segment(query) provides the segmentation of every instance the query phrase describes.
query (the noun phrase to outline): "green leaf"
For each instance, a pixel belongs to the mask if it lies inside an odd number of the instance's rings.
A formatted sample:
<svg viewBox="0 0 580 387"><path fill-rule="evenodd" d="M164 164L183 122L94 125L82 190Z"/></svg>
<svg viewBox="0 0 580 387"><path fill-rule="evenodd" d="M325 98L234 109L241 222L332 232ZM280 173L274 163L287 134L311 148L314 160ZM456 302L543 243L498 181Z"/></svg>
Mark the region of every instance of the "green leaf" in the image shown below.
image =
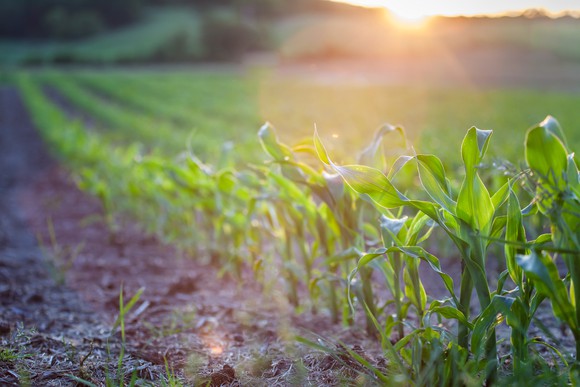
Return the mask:
<svg viewBox="0 0 580 387"><path fill-rule="evenodd" d="M352 297L350 297L351 291L351 285L357 273L364 267L370 264L374 260L379 257L383 256L388 249L380 248L372 253L362 254L362 255L357 264L356 268L352 270L348 277L347 284L347 294L349 294L348 301L351 310L354 310L354 306L352 303Z"/></svg>
<svg viewBox="0 0 580 387"><path fill-rule="evenodd" d="M268 172L268 176L274 181L280 191L280 195L302 205L306 204L306 198L303 191L291 180L277 173L272 172Z"/></svg>
<svg viewBox="0 0 580 387"><path fill-rule="evenodd" d="M406 216L400 219L392 219L382 215L380 218L380 226L382 233L383 237L383 241L386 247L388 247L392 244L400 244L398 236L399 233L404 226L408 219Z"/></svg>
<svg viewBox="0 0 580 387"><path fill-rule="evenodd" d="M438 207L433 203L422 201L410 200L397 190L387 177L380 171L376 169L364 166L352 165L354 166L339 166L333 163L319 137L317 132L315 132L314 141L320 160L336 172L341 175L347 184L356 192L360 194L366 195L374 202L380 206L388 209L408 205L413 207L426 214L432 219L439 223Z"/></svg>
<svg viewBox="0 0 580 387"><path fill-rule="evenodd" d="M569 298L568 292L564 283L560 277L556 266L549 255L543 252L533 250L529 255L517 255L517 264L523 269L526 274L533 282L538 292L548 298L552 301L552 306L555 316L570 326L572 330L577 329L577 323L574 313L574 309Z"/></svg>
<svg viewBox="0 0 580 387"><path fill-rule="evenodd" d="M505 216L498 216L494 218L487 245L488 246L492 243L494 239L496 239L500 238L505 228L507 221L507 217Z"/></svg>
<svg viewBox="0 0 580 387"><path fill-rule="evenodd" d="M354 247L350 247L326 259L324 262L325 265L333 264L343 262L347 262L352 261L357 258L360 258L362 254L359 250ZM356 268L363 266L369 263L373 259L383 254L379 253L374 255L375 256L367 261L360 260ZM367 256L364 254L363 258Z"/></svg>
<svg viewBox="0 0 580 387"><path fill-rule="evenodd" d="M384 154L378 152L380 151L383 137L389 133L399 129L398 131L402 136L405 140L404 131L389 124L383 124L376 132L371 142L360 154L357 159L357 163L364 165L368 165L379 168L384 168L386 163L385 159Z"/></svg>
<svg viewBox="0 0 580 387"><path fill-rule="evenodd" d="M525 145L525 154L526 162L541 182L548 185L548 187L539 187L539 189L559 190L563 190L566 185L565 179L568 165L566 148L562 142L552 131L545 127L538 126L529 130L526 136Z"/></svg>
<svg viewBox="0 0 580 387"><path fill-rule="evenodd" d="M408 200L405 196L396 189L383 173L376 169L364 166L355 165L342 167L334 165L335 170L342 176L350 187L360 194L366 194L375 202L385 208L395 208L405 204Z"/></svg>
<svg viewBox="0 0 580 387"><path fill-rule="evenodd" d="M116 319L112 327L113 332L119 325L123 324L125 315L133 308L140 298L145 289L144 287L140 288L136 293L129 301L125 306L124 304L123 291L123 287L121 284L121 288L119 296L119 314Z"/></svg>
<svg viewBox="0 0 580 387"><path fill-rule="evenodd" d="M485 185L477 173L478 166L486 152L492 132L488 130L482 130L472 127L467 133L463 141L461 150L466 174L457 199L456 215L470 226L474 230L485 236L489 236L492 226L491 222L496 209L494 203ZM494 201L501 203L503 189L500 189L500 194Z"/></svg>
<svg viewBox="0 0 580 387"><path fill-rule="evenodd" d="M432 155L417 155L416 158L418 162L418 169L422 185L431 198L442 207L451 213L455 213L455 209L456 203L452 200L450 196L449 186L446 178L444 169L440 159Z"/></svg>
<svg viewBox="0 0 580 387"><path fill-rule="evenodd" d="M511 315L511 308L515 298L496 295L492 299L490 303L478 317L474 325L472 334L471 347L476 354L482 348L482 344L490 334L495 334L492 328L496 326L499 323L498 318L498 314L509 318Z"/></svg>
<svg viewBox="0 0 580 387"><path fill-rule="evenodd" d="M263 148L274 160L279 161L285 161L290 160L294 158L293 154L290 148L283 144L279 142L274 129L269 123L265 123L258 132L259 139L261 144Z"/></svg>
<svg viewBox="0 0 580 387"><path fill-rule="evenodd" d="M403 277L405 286L405 294L416 308L421 311L424 311L426 307L427 296L423 285L419 278L418 273L417 267L412 267L410 264L404 267L403 273Z"/></svg>
<svg viewBox="0 0 580 387"><path fill-rule="evenodd" d="M442 271L439 259L435 256L429 253L422 248L418 246L408 246L404 247L392 247L387 250L387 252L400 252L404 254L409 257L420 259L426 262L430 265L431 269L435 271L441 278L445 286L454 300L455 304L458 304L455 294L453 279L447 274Z"/></svg>
<svg viewBox="0 0 580 387"><path fill-rule="evenodd" d="M324 163L333 168L336 172L342 176L345 181L352 189L360 194L366 194L376 203L386 208L395 208L404 204L408 199L395 188L383 173L376 169L369 167L356 165L348 166L338 166L332 162L319 138L317 133L315 133L314 141L319 157Z"/></svg>
<svg viewBox="0 0 580 387"><path fill-rule="evenodd" d="M404 244L409 246L416 245L427 238L436 225L427 215L423 213L424 214L418 214L414 217L413 217L409 226ZM425 226L429 227L428 231L419 239L419 234Z"/></svg>
<svg viewBox="0 0 580 387"><path fill-rule="evenodd" d="M483 158L487 150L492 132L491 130L482 130L472 127L468 131L463 141L461 149L462 158L465 165L466 171L474 170Z"/></svg>
<svg viewBox="0 0 580 387"><path fill-rule="evenodd" d="M510 193L511 187L511 185L509 181L508 181L501 187L496 192L492 197L492 201L494 209L496 210L504 204L508 198Z"/></svg>
<svg viewBox="0 0 580 387"><path fill-rule="evenodd" d="M576 196L580 197L580 191L579 193L580 185L580 172L574 158L575 157L573 153L568 155L568 157L567 180L572 189L575 192Z"/></svg>
<svg viewBox="0 0 580 387"><path fill-rule="evenodd" d="M552 116L548 115L538 126L542 127L546 129L557 137L563 143L566 148L568 147L566 138L564 133L558 121Z"/></svg>
<svg viewBox="0 0 580 387"><path fill-rule="evenodd" d="M526 242L525 232L522 221L522 216L520 204L518 199L514 192L510 189L509 194L507 214L506 232L505 237L508 242ZM523 249L508 243L504 248L507 268L511 278L521 289L523 277L521 268L517 265L516 260L517 254L524 254L527 252Z"/></svg>
<svg viewBox="0 0 580 387"><path fill-rule="evenodd" d="M471 329L473 328L472 325L461 311L455 307L448 305L441 306L433 306L429 308L429 312L438 314L447 319L455 319L459 321L463 325L467 326Z"/></svg>
<svg viewBox="0 0 580 387"><path fill-rule="evenodd" d="M399 156L395 161L389 172L387 178L392 179L411 161L415 159L415 157L411 156Z"/></svg>
<svg viewBox="0 0 580 387"><path fill-rule="evenodd" d="M491 223L495 212L495 209L489 193L481 178L477 174L473 174L471 180L466 176L461 187L457 202L457 216L468 224L472 229L477 230L484 236L489 236L492 224Z"/></svg>
<svg viewBox="0 0 580 387"><path fill-rule="evenodd" d="M224 171L220 173L219 173L217 177L217 185L220 191L224 193L232 193L236 185L236 179L234 175L231 171Z"/></svg>
<svg viewBox="0 0 580 387"><path fill-rule="evenodd" d="M329 166L332 164L332 163L324 146L320 139L319 134L318 136L318 131L315 129L313 140L319 159L325 164Z"/></svg>

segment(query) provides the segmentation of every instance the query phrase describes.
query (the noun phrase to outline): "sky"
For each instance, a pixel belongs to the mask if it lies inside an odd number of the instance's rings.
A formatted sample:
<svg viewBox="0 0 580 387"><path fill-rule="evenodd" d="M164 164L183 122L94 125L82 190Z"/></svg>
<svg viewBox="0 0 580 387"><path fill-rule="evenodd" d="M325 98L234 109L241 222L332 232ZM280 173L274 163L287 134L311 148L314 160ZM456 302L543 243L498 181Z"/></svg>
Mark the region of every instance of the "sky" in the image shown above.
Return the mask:
<svg viewBox="0 0 580 387"><path fill-rule="evenodd" d="M384 7L389 9L398 16L409 18L419 18L427 16L438 15L452 16L463 15L499 14L514 11L518 11L530 8L543 8L555 14L565 11L580 11L580 0L483 0L479 1L463 0L348 0L337 0L339 1L358 5L378 7Z"/></svg>

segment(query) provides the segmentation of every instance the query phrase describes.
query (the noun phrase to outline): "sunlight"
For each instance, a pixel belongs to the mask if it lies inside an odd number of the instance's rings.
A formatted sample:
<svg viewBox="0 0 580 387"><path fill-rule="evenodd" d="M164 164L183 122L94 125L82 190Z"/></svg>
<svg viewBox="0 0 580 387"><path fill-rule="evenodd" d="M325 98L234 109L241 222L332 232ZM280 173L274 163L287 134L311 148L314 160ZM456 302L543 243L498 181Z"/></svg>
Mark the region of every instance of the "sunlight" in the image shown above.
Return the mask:
<svg viewBox="0 0 580 387"><path fill-rule="evenodd" d="M513 0L509 1L497 0L492 0L476 2L461 0L432 1L420 0L330 0L366 7L370 7L387 8L403 20L410 19L424 18L430 16L441 15L445 16L474 15L499 15L511 12L520 12L530 8L542 8L550 14L554 15L570 11L577 13L579 7L568 0Z"/></svg>
<svg viewBox="0 0 580 387"><path fill-rule="evenodd" d="M422 9L419 9L411 4L406 3L402 3L398 4L394 3L389 7L390 15L397 26L404 28L408 28L415 29L423 27L428 19L430 15L424 13Z"/></svg>

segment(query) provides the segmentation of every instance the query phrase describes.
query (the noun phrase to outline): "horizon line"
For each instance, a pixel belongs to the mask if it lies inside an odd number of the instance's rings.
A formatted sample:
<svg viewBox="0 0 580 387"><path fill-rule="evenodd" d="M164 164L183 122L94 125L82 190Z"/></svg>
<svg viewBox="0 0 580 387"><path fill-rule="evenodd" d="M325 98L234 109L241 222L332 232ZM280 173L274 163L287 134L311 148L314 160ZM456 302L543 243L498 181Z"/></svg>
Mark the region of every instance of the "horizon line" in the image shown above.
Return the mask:
<svg viewBox="0 0 580 387"><path fill-rule="evenodd" d="M580 18L580 10L573 10L571 9L559 11L552 11L543 7L530 7L516 10L503 11L499 12L475 13L437 13L430 15L425 15L426 18L435 18L439 17L448 18L487 18L516 17L526 17L526 13L531 13L535 12L535 15L529 16L530 18L544 16L553 19L561 18L565 17ZM324 0L327 1L349 5L354 7L371 9L384 10L390 13L393 13L388 6L374 5L367 5L354 3L348 0Z"/></svg>

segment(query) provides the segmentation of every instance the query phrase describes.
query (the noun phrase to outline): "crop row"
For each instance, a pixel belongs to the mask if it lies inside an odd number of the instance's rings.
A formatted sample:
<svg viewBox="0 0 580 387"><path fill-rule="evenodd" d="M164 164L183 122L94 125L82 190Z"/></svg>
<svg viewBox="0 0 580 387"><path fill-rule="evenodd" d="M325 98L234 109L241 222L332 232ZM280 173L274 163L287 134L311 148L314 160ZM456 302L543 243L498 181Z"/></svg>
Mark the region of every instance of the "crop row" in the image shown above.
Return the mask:
<svg viewBox="0 0 580 387"><path fill-rule="evenodd" d="M408 128L407 135L420 150L439 155L447 168L457 168L461 160L456 155L463 135L461 129L473 124L485 129L493 128L497 146L490 149L488 163L499 157L518 163L523 157L523 144L513 138L524 133L522 129L550 114L556 115L564 126L569 127L578 120L578 97L572 94L537 92L526 90L499 90L478 92L466 89L423 87L408 87L343 83L338 78L334 84L283 77L265 71L239 74L230 70L165 72L137 69L133 71L71 71L64 77L62 73L39 73L35 76L47 76L56 89L62 82L68 90L71 84L90 96L89 103L84 103L73 94L68 99L97 118L113 105L127 117L122 120L102 120L107 128L130 143L132 132L143 130L153 132L157 135L140 136L139 141L149 148L163 147L163 154L174 155L182 151L183 145L191 135L190 145L198 156L215 164L223 142L232 141L236 147L232 153L236 163L260 162L260 151L252 133L265 120L275 123L280 137L286 142L294 143L303 138L311 138L314 123L334 136L328 144L339 160L355 161L352 149L363 149L374 128L382 124L385 117ZM133 126L134 117L146 123L147 129ZM574 146L580 142L575 132L571 132L569 140ZM179 140L167 139L176 136Z"/></svg>
<svg viewBox="0 0 580 387"><path fill-rule="evenodd" d="M18 84L37 124L52 147L76 172L81 187L101 198L113 236L118 226L116 214L127 213L141 221L147 230L195 255L210 258L225 272L242 280L260 281L265 289L282 284L289 302L298 309L328 310L331 321L352 324L357 311L365 314L367 332L379 338L389 362L387 371L377 369L355 353L351 353L379 382L440 385L529 382L534 376L546 383L578 382L575 358L538 338L529 337L528 330L542 301L550 299L554 315L571 329L580 352L580 311L575 301L580 294L580 266L576 264L580 249L580 186L577 162L558 123L551 117L529 130L524 142L527 169L496 172L481 169L493 132L469 128L460 148L463 170L459 178L447 175L442 161L435 155L414 153L402 128L384 124L359 154L358 165L343 166L334 162L316 133L313 144L305 143L292 147L280 142L272 126L266 123L257 133L268 160L264 165L220 169L203 163L191 151L173 159L154 154L144 154L139 146L119 146L97 132L88 132L72 122L49 101L33 78L20 74ZM440 243L452 244L463 265L460 276L446 272L430 248ZM419 269L424 264L437 274L447 294L436 298L426 292ZM92 114L120 125L123 118L106 118L111 111L123 117L123 109L101 104L90 106L88 97L83 106ZM510 332L511 353L497 353L496 327L506 323ZM500 260L506 268L493 283L487 264L490 259ZM81 90L59 80L59 89L80 102ZM543 345L559 357L555 366L537 354ZM147 131L152 122L133 121L135 131ZM560 277L556 263L563 260L568 272ZM385 153L385 143L400 145ZM549 224L551 233L538 232ZM491 257L490 250L495 244L497 256ZM474 291L478 298L474 309L472 303ZM512 369L503 366L509 357Z"/></svg>

